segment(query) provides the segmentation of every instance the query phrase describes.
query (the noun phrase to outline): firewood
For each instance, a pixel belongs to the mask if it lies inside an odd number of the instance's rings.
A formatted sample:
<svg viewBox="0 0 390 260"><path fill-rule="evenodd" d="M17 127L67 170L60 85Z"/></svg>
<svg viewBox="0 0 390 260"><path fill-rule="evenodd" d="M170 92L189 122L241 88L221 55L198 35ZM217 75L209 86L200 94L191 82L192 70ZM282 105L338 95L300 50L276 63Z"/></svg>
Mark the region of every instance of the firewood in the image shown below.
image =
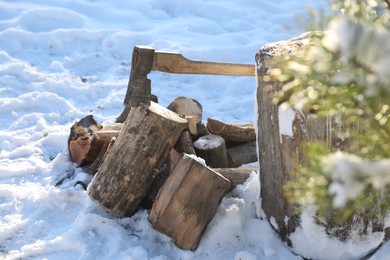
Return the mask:
<svg viewBox="0 0 390 260"><path fill-rule="evenodd" d="M131 216L137 211L139 204L147 192L152 183L157 172L168 158L169 153L187 124L187 121L176 114L161 106L152 101L150 106L142 105L132 108L123 126L111 151L100 167L93 179L88 189L88 195L95 201L114 215L121 216Z"/></svg>
<svg viewBox="0 0 390 260"><path fill-rule="evenodd" d="M149 221L155 229L173 238L176 245L181 248L195 250L207 226L215 214L219 204L223 197L230 187L230 181L218 173L203 165L189 156L185 156L178 163L160 191L148 217Z"/></svg>
<svg viewBox="0 0 390 260"><path fill-rule="evenodd" d="M102 127L95 120L92 115L90 115L83 118L79 121L74 123L70 130L70 134L68 140L68 148L70 157L72 161L76 162L79 166L85 163L94 161L98 155L105 141L99 140L97 133Z"/></svg>
<svg viewBox="0 0 390 260"><path fill-rule="evenodd" d="M214 119L208 118L207 125L208 131L212 134L219 135L223 137L227 141L231 141L239 143L245 142L256 141L256 135L254 127L252 123L238 124L231 124L220 121Z"/></svg>
<svg viewBox="0 0 390 260"><path fill-rule="evenodd" d="M194 116L195 118L196 123L198 123L202 121L202 115L203 111L202 107L200 103L194 99L193 99L186 97L180 96L182 97L177 97L167 108L172 111L178 113L176 114L181 114L185 116Z"/></svg>
<svg viewBox="0 0 390 260"><path fill-rule="evenodd" d="M255 140L252 142L244 143L227 149L227 154L229 167L238 167L244 164L245 164L258 161L257 154L257 147L256 149L257 144Z"/></svg>
<svg viewBox="0 0 390 260"><path fill-rule="evenodd" d="M191 154L195 154L195 151L191 136L190 132L186 130L185 129L174 146L177 151L181 153Z"/></svg>
<svg viewBox="0 0 390 260"><path fill-rule="evenodd" d="M211 168L226 178L231 182L231 185L229 191L230 191L236 187L237 185L242 184L248 179L252 172L256 172L258 168Z"/></svg>
<svg viewBox="0 0 390 260"><path fill-rule="evenodd" d="M194 145L197 156L203 158L208 166L218 168L224 168L228 167L227 153L224 139L220 136L216 135L207 135L201 137L193 143Z"/></svg>
<svg viewBox="0 0 390 260"><path fill-rule="evenodd" d="M108 155L112 148L116 140L116 138L114 135L109 142L107 142L105 141L103 146L99 154L92 164L88 167L88 172L93 175L97 172L100 166Z"/></svg>

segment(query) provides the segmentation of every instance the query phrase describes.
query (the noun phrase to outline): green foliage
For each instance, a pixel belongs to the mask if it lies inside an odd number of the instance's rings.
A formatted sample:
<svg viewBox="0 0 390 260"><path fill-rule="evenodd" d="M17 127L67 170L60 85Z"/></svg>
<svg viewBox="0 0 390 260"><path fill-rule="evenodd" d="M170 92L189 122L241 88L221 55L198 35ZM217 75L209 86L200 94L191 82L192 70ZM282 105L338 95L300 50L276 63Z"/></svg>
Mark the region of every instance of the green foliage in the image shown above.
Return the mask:
<svg viewBox="0 0 390 260"><path fill-rule="evenodd" d="M312 39L312 45L307 48L306 54L301 57L283 57L283 60L275 61L274 68L270 72L270 79L286 82L281 91L274 96L274 102L283 106L291 107L299 111L307 109L318 116L328 118L327 123L332 130L329 134L328 139L339 140L337 144L309 144L307 152L308 158L308 164L298 168L294 180L286 186L286 194L292 201L304 206L315 203L317 207L320 218L331 219L336 222L343 221L355 213L364 211L377 216L384 216L390 209L389 199L390 189L377 190L370 185L366 186L363 194L353 200L349 200L344 208L335 207L333 203L334 195L328 191L333 179L324 168L323 158L331 153L341 149L346 153L354 154L367 160L375 161L390 158L390 89L389 85L390 79L383 80L373 68L375 64L375 56L371 63L359 56L359 49L346 54L339 48L330 48L326 41L326 36L317 36ZM383 30L390 30L390 11L388 1L370 0L338 0L332 2L331 6L338 17L343 16L359 25L358 29L373 28L372 32L380 34ZM367 43L367 49L374 39ZM358 34L350 36L357 38ZM331 17L333 21L337 18Z"/></svg>

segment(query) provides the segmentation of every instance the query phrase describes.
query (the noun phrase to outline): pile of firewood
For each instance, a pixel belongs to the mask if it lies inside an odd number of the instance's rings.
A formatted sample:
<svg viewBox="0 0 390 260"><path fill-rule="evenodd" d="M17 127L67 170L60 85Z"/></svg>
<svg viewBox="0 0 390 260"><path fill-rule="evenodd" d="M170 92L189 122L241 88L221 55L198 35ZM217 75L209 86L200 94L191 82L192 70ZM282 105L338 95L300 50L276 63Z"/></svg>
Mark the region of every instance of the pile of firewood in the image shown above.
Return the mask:
<svg viewBox="0 0 390 260"><path fill-rule="evenodd" d="M151 48L135 46L132 55L130 78L124 102L125 108L114 125L104 126L98 125L91 115L72 125L68 143L71 159L80 165L89 163L89 170L94 176L86 191L91 199L113 214L122 217L132 216L142 206L151 208L148 219L155 229L173 238L177 246L184 249L195 249L208 224L213 217L224 195L236 185L245 181L254 169L236 168L242 164L257 161L255 131L252 125L235 125L209 119L206 127L202 121L202 106L195 100L185 97L178 97L166 108L157 103L157 97L151 94L151 81L147 76L153 70L162 71L168 73L255 76L255 67L252 65L197 61L190 60L177 53L158 52Z"/></svg>
<svg viewBox="0 0 390 260"><path fill-rule="evenodd" d="M166 108L152 101L150 106L139 106L126 111L126 115L118 118L115 124L101 126L90 115L72 125L68 143L71 159L79 165L85 167L94 177L88 188L88 193L91 198L114 215L125 217L133 215L140 207L151 208L149 220L155 229L174 238L176 245L184 249L195 249L206 227L213 217L223 196L237 185L243 183L255 169L251 168L238 168L240 165L257 161L255 131L252 124L231 124L208 118L206 127L202 121L202 107L196 100L185 97L178 97Z"/></svg>

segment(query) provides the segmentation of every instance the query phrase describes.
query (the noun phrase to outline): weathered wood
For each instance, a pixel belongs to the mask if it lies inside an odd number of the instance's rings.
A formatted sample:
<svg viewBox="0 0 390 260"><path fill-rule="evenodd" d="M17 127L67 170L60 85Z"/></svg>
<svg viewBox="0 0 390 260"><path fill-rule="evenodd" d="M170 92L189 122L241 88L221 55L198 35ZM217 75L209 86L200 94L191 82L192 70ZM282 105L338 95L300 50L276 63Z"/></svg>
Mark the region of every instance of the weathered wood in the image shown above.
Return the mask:
<svg viewBox="0 0 390 260"><path fill-rule="evenodd" d="M172 172L174 168L177 164L179 160L183 157L183 156L184 155L178 152L173 148L170 152L169 157L168 163L170 172Z"/></svg>
<svg viewBox="0 0 390 260"><path fill-rule="evenodd" d="M228 63L216 62L196 61L190 60L186 58L179 53L156 52L155 55L154 62L152 70L156 70L164 72L182 74L204 74L215 75L238 76L255 76L255 69L254 65L246 64L240 64Z"/></svg>
<svg viewBox="0 0 390 260"><path fill-rule="evenodd" d="M255 141L251 141L253 142L244 143L227 149L227 151L228 163L229 167L238 167L244 164L245 164L258 161L257 154L257 142Z"/></svg>
<svg viewBox="0 0 390 260"><path fill-rule="evenodd" d="M256 135L254 127L252 123L240 124L232 124L220 121L214 119L208 118L207 123L207 128L210 133L215 135L219 135L223 137L227 143L227 141L238 142L236 143L255 141L256 139Z"/></svg>
<svg viewBox="0 0 390 260"><path fill-rule="evenodd" d="M130 216L134 214L138 208L139 204L153 182L156 172L168 158L169 153L187 124L187 121L176 114L161 106L152 101L150 106L143 105L132 108L116 141L112 149L94 177L88 189L88 195L95 201L114 215L121 216Z"/></svg>
<svg viewBox="0 0 390 260"><path fill-rule="evenodd" d="M186 130L184 130L175 145L176 146L174 146L177 151L181 153L192 154L196 154L195 151L191 136L190 132Z"/></svg>
<svg viewBox="0 0 390 260"><path fill-rule="evenodd" d="M285 111L272 102L274 94L283 88L285 82L271 81L268 75L269 67L273 65L272 60L286 56L292 58L305 55L305 48L311 45L310 33L295 39L263 46L256 56L258 79L257 97L258 111L257 115L259 156L260 165L261 201L262 208L268 219L273 218L277 225L277 231L283 240L289 242L289 235L299 225L300 217L297 209L301 206L290 203L284 195L287 183L298 176L293 174L302 167L308 166L309 155L307 153L307 144L314 143L327 145L329 149L348 151L353 148L348 141L344 142L335 141L334 137L338 130L331 117L327 119L318 115L314 115L304 108L298 112L290 110ZM325 229L328 235L342 240L355 239L357 235L366 235L371 232L384 231L384 219L372 215L371 209L363 208L355 211L353 215L345 221L336 223L332 217L321 220L321 224ZM380 207L375 202L371 207Z"/></svg>
<svg viewBox="0 0 390 260"><path fill-rule="evenodd" d="M70 130L70 134L68 140L68 148L70 157L72 161L76 162L79 166L85 163L89 163L94 161L98 155L104 143L103 141L99 140L97 133L102 127L95 120L91 114L74 123Z"/></svg>
<svg viewBox="0 0 390 260"><path fill-rule="evenodd" d="M260 175L262 208L268 219L274 218L278 227L277 231L284 241L288 241L288 236L299 224L299 217L296 210L296 205L290 204L284 195L284 187L288 181L292 179L293 168L301 163L305 156L301 148L301 141L309 141L309 136L316 136L319 143L325 139L325 128L323 122L319 122L315 124L318 127L311 127L310 132L304 131L307 129L306 125L311 123L298 113L290 112L292 119L285 116L284 123L280 117L284 114L277 105L272 102L274 93L280 90L283 86L283 82L263 80L264 76L268 75L269 66L271 66L272 59L277 57L301 55L302 51L309 42L309 38L293 40L264 45L256 55L258 80L257 96L258 116L257 120L258 132L257 138L259 149ZM290 135L282 132L281 125L282 124L290 124L291 131Z"/></svg>
<svg viewBox="0 0 390 260"><path fill-rule="evenodd" d="M195 116L185 116L186 120L187 118L188 125L188 129L192 136L193 135L197 135L198 133L197 124L196 120L197 120Z"/></svg>
<svg viewBox="0 0 390 260"><path fill-rule="evenodd" d="M204 135L194 142L195 151L198 156L204 159L207 165L211 167L220 168L224 168L228 167L228 163L226 147L224 139L220 136L216 135Z"/></svg>
<svg viewBox="0 0 390 260"><path fill-rule="evenodd" d="M162 167L158 170L154 179L144 198L142 199L141 204L142 207L150 210L153 204L154 203L159 191L167 179L170 173L170 171L168 163L164 163Z"/></svg>
<svg viewBox="0 0 390 260"><path fill-rule="evenodd" d="M196 123L198 123L202 121L202 119L203 109L200 103L196 100L191 98L180 96L175 99L171 104L169 104L167 108L172 111L185 116L194 116L195 118Z"/></svg>
<svg viewBox="0 0 390 260"><path fill-rule="evenodd" d="M217 172L226 178L231 182L231 185L229 191L230 191L236 187L237 185L242 184L246 181L253 172L257 172L258 168L213 168L211 169Z"/></svg>
<svg viewBox="0 0 390 260"><path fill-rule="evenodd" d="M93 175L97 172L100 166L106 158L110 152L116 140L116 138L114 135L109 142L105 141L103 146L98 156L97 157L88 168L88 172Z"/></svg>
<svg viewBox="0 0 390 260"><path fill-rule="evenodd" d="M148 217L148 219L155 229L173 238L176 245L183 249L188 249L192 250L196 249L197 245L207 226L215 214L219 204L223 197L230 187L230 181L221 175L188 156L184 156L178 163L160 191Z"/></svg>

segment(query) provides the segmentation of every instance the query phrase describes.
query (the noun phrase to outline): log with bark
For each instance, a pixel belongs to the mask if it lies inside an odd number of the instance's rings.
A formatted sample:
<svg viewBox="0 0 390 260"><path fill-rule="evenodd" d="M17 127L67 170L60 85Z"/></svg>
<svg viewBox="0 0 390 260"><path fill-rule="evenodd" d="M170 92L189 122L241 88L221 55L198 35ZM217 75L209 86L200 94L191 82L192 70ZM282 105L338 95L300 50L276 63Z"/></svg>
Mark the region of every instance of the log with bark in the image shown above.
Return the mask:
<svg viewBox="0 0 390 260"><path fill-rule="evenodd" d="M94 177L88 189L88 195L95 201L114 215L121 216L130 216L134 214L138 208L139 204L146 194L152 183L158 171L167 160L171 149L187 125L187 121L169 110L151 101L151 106L141 105L131 109L112 149Z"/></svg>
<svg viewBox="0 0 390 260"><path fill-rule="evenodd" d="M196 155L204 159L207 165L211 167L220 168L224 168L228 167L228 161L226 148L225 141L221 136L215 135L205 135L196 140L194 144Z"/></svg>
<svg viewBox="0 0 390 260"><path fill-rule="evenodd" d="M257 145L256 141L251 141L253 142L244 143L228 148L227 151L228 163L229 167L240 167L241 165L250 163L255 162L258 160L257 155Z"/></svg>
<svg viewBox="0 0 390 260"><path fill-rule="evenodd" d="M70 134L68 140L68 148L70 157L72 161L76 162L79 166L84 164L93 162L95 160L104 144L104 141L100 140L100 139L97 133L102 127L95 120L92 115L89 115L76 122L73 124L70 130Z"/></svg>
<svg viewBox="0 0 390 260"><path fill-rule="evenodd" d="M207 124L207 128L210 133L215 135L219 135L223 137L226 141L230 141L238 143L249 142L256 140L256 135L253 123L232 124L220 121L214 119L208 118Z"/></svg>
<svg viewBox="0 0 390 260"><path fill-rule="evenodd" d="M230 188L230 181L218 173L203 165L191 157L186 156L180 159L173 171L161 189L154 204L153 205L148 219L155 229L173 238L176 245L183 249L188 249L192 250L196 249L197 245L207 226L215 214L219 204L225 194Z"/></svg>
<svg viewBox="0 0 390 260"><path fill-rule="evenodd" d="M231 182L231 185L229 191L233 190L237 185L242 184L246 181L253 172L257 172L258 168L213 168L211 169L217 172L226 178Z"/></svg>
<svg viewBox="0 0 390 260"><path fill-rule="evenodd" d="M293 203L285 196L286 185L300 175L294 174L299 167L306 167L310 164L306 146L311 143L324 144L331 144L333 150L348 149L347 144L339 143L332 143L329 133L337 130L331 124L327 125L327 122L331 122L331 117L327 119L319 115L313 116L307 108L303 107L301 111L285 111L272 101L275 94L283 88L286 82L269 81L269 68L276 65L272 61L282 59L287 56L293 59L307 54L306 50L313 42L310 33L294 39L265 45L260 50L256 56L258 80L257 95L258 112L257 114L259 157L260 168L261 200L262 209L268 220L272 220L280 237L289 244L290 240L290 233L294 232L300 224L300 217L299 210L301 206ZM354 239L360 235L364 236L369 232L384 232L384 219L368 213L370 209L366 209L355 212L352 217L343 222L336 223L332 217L321 221L321 226L332 239L340 238L341 240ZM282 125L287 123L292 132L287 133L282 131ZM380 207L378 203L372 203L372 207Z"/></svg>

